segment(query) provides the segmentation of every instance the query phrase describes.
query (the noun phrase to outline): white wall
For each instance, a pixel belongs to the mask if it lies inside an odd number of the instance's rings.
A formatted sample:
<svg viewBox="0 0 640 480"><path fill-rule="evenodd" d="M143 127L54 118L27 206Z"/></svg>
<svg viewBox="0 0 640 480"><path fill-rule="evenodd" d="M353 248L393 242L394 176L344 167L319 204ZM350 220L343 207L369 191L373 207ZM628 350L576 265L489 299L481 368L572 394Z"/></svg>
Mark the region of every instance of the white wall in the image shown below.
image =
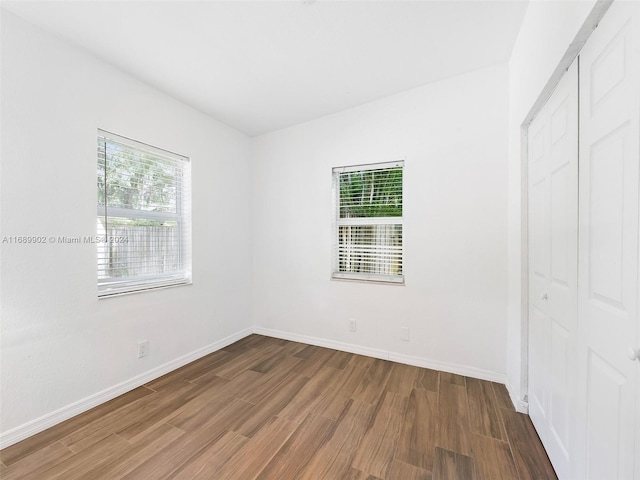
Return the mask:
<svg viewBox="0 0 640 480"><path fill-rule="evenodd" d="M526 326L522 310L522 271L526 266L522 260L523 250L522 228L523 224L522 203L521 126L567 51L596 3L594 0L572 1L553 1L533 0L528 8L509 63L509 192L508 196L509 214L509 234L508 251L509 261L508 288L507 384L514 401L522 400L526 392Z"/></svg>
<svg viewBox="0 0 640 480"><path fill-rule="evenodd" d="M107 396L128 381L195 352L201 354L233 334L245 334L251 323L251 284L249 180L249 138L182 104L84 53L34 28L9 13L2 12L2 134L1 235L94 235L96 226L96 129L101 128L189 156L193 166L193 285L97 301L95 245L1 245L1 346L1 429L5 435L22 434L46 421L59 420L71 411L52 413L107 390ZM138 361L136 342L141 339L149 340L149 356Z"/></svg>
<svg viewBox="0 0 640 480"><path fill-rule="evenodd" d="M291 128L255 138L253 148L253 190L254 322L265 330L296 338L371 354L496 379L504 379L506 351L507 233L507 67L500 65L435 83ZM396 160L405 157L405 286L381 285L331 280L331 168L337 166ZM411 334L409 343L399 340L399 326L409 326ZM358 332L348 333L348 318L357 319Z"/></svg>

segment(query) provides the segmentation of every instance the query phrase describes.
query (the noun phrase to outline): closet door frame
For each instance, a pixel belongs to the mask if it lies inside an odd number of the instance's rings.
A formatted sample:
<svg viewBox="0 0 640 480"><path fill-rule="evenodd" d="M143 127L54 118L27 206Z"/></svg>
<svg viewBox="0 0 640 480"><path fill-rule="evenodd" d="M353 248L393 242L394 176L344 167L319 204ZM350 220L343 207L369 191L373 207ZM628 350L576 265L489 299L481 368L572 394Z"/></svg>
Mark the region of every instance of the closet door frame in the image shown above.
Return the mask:
<svg viewBox="0 0 640 480"><path fill-rule="evenodd" d="M550 98L564 74L577 58L581 50L608 10L614 0L605 0L597 2L556 67L520 126L520 156L521 160L520 205L521 228L520 232L521 244L520 257L521 267L520 296L521 300L520 311L521 324L520 349L521 353L520 374L520 398L514 399L515 407L519 412L528 413L529 329L530 324L529 313L530 306L529 291L529 220L528 216L529 208L528 170L529 160L529 127Z"/></svg>

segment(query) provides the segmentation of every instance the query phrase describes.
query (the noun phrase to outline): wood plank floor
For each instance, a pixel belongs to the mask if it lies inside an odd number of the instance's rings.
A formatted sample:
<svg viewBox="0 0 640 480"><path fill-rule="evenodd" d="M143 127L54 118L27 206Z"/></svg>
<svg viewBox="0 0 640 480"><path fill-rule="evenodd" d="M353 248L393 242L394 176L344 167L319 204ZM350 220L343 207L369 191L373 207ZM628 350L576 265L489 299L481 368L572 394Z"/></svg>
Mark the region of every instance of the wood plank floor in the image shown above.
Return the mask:
<svg viewBox="0 0 640 480"><path fill-rule="evenodd" d="M97 479L334 480L445 480L556 479L555 474L528 417L514 411L504 385L258 335L252 335L137 389L1 451L0 476L3 480L26 479Z"/></svg>

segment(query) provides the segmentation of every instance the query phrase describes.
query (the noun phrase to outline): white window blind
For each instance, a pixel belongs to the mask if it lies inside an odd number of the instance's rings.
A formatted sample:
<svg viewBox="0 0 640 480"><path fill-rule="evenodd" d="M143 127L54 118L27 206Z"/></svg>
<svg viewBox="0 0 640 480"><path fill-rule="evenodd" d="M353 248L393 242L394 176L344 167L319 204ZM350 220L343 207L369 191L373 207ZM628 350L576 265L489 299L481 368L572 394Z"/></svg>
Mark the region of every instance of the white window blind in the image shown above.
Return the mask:
<svg viewBox="0 0 640 480"><path fill-rule="evenodd" d="M333 278L403 283L403 177L404 161L346 167L337 167L333 169L333 187L335 204L333 272Z"/></svg>
<svg viewBox="0 0 640 480"><path fill-rule="evenodd" d="M183 284L191 283L190 229L190 161L186 157L107 132L99 129L97 141L97 181L98 191L97 214L97 280L99 297Z"/></svg>

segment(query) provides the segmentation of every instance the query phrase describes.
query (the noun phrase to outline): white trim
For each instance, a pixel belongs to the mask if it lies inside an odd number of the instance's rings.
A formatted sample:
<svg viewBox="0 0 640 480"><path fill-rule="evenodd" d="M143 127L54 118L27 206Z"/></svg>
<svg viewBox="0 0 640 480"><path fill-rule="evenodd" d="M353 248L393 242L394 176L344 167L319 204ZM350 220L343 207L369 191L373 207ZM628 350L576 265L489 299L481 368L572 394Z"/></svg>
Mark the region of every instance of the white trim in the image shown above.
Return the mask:
<svg viewBox="0 0 640 480"><path fill-rule="evenodd" d="M326 339L276 330L260 327L254 327L253 332L257 334L333 349L406 364L426 368L457 374L494 382L504 384L506 380L506 375L488 370L480 369L473 367L432 360L422 357L412 356L384 350L365 347L358 345L330 340Z"/></svg>
<svg viewBox="0 0 640 480"><path fill-rule="evenodd" d="M508 377L506 379L505 385L509 394L511 401L514 406L515 410L520 413L527 414L528 416L528 402L520 399L519 398L516 391L513 386Z"/></svg>
<svg viewBox="0 0 640 480"><path fill-rule="evenodd" d="M110 282L98 283L98 300L103 299L132 294L140 293L154 290L163 289L181 286L189 286L193 284L191 278L183 276L170 280L165 277L154 276L143 279L134 282L135 277L131 277L131 282Z"/></svg>
<svg viewBox="0 0 640 480"><path fill-rule="evenodd" d="M344 218L338 218L336 223L340 226L347 225L366 225L364 226L373 225L404 225L403 216L399 216L397 217L366 217ZM403 247L397 247L401 250Z"/></svg>
<svg viewBox="0 0 640 480"><path fill-rule="evenodd" d="M365 170L375 170L391 168L404 166L405 159L395 161L364 164L358 165L354 165L335 167L332 169L334 173L344 173L355 172Z"/></svg>
<svg viewBox="0 0 640 480"><path fill-rule="evenodd" d="M604 16L614 0L597 0L585 21L570 44L525 117L520 126L520 160L521 164L520 187L520 212L521 216L520 229L520 259L521 263L520 274L521 283L520 287L520 385L506 384L517 411L524 413L528 413L528 402L524 400L528 397L529 350L529 245L528 202L529 198L528 179L529 160L528 155L528 130L530 125L537 116L553 93L564 74L578 57L582 48L585 44Z"/></svg>
<svg viewBox="0 0 640 480"><path fill-rule="evenodd" d="M143 385L172 371L235 342L253 333L253 328L247 328L241 331L159 366L119 384L113 386L47 414L2 433L0 437L0 450L5 448L95 407Z"/></svg>
<svg viewBox="0 0 640 480"><path fill-rule="evenodd" d="M134 218L139 219L163 221L175 221L179 223L182 219L182 215L179 213L153 211L119 207L105 207L105 205L97 204L97 216L103 218L106 212L107 217L123 218L130 219Z"/></svg>
<svg viewBox="0 0 640 480"><path fill-rule="evenodd" d="M165 158L173 161L178 160L190 162L190 158L167 149L159 147L146 143L121 135L101 129L97 129L98 136L107 139L112 142L115 143L132 148L143 149L147 150L157 156Z"/></svg>
<svg viewBox="0 0 640 480"><path fill-rule="evenodd" d="M343 272L332 272L332 279L345 280L357 280L369 283L382 283L400 285L404 285L404 276L376 274L357 273Z"/></svg>

